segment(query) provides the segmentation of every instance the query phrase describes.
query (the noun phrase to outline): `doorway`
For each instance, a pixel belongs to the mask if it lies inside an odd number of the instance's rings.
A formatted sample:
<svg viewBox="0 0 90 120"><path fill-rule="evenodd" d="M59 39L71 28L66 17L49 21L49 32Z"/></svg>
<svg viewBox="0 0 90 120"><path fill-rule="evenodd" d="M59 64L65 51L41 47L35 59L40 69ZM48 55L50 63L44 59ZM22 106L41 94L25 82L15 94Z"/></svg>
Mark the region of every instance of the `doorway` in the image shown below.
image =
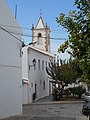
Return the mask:
<svg viewBox="0 0 90 120"><path fill-rule="evenodd" d="M37 84L35 84L35 98L37 98Z"/></svg>

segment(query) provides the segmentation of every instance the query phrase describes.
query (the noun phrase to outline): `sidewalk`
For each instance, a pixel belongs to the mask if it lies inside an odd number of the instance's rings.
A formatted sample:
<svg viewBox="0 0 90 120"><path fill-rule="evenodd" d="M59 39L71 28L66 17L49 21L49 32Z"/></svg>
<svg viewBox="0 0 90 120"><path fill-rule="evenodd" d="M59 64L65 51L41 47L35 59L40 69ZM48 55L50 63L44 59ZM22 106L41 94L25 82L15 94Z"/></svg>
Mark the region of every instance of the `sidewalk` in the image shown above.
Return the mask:
<svg viewBox="0 0 90 120"><path fill-rule="evenodd" d="M12 116L5 118L0 119L1 120L32 120L32 117L29 115L21 114L23 115L18 115Z"/></svg>
<svg viewBox="0 0 90 120"><path fill-rule="evenodd" d="M53 100L53 96L51 95L44 97L34 101L34 103L41 103L48 102L52 102Z"/></svg>
<svg viewBox="0 0 90 120"><path fill-rule="evenodd" d="M80 99L75 100L71 101L73 100L69 100L63 101L64 100L57 101L53 101L53 96L51 95L44 97L34 101L33 103L30 103L30 105L35 105L33 104L37 105L41 105L52 104L62 104L66 103L64 104L68 103L66 104L71 103L84 103L84 101L82 100L78 100Z"/></svg>

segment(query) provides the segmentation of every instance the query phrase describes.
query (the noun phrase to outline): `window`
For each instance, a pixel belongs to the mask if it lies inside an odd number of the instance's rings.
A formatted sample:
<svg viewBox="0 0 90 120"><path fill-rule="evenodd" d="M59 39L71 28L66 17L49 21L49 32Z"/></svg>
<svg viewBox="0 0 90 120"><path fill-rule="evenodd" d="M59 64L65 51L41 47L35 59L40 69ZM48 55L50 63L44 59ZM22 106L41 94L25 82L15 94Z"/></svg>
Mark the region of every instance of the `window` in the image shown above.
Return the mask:
<svg viewBox="0 0 90 120"><path fill-rule="evenodd" d="M34 70L36 70L36 64L34 67Z"/></svg>
<svg viewBox="0 0 90 120"><path fill-rule="evenodd" d="M30 64L28 67L30 71Z"/></svg>
<svg viewBox="0 0 90 120"><path fill-rule="evenodd" d="M47 60L46 62L46 69L47 67Z"/></svg>
<svg viewBox="0 0 90 120"><path fill-rule="evenodd" d="M43 83L43 88L45 91L45 80Z"/></svg>
<svg viewBox="0 0 90 120"><path fill-rule="evenodd" d="M38 60L38 68L40 71L40 60Z"/></svg>
<svg viewBox="0 0 90 120"><path fill-rule="evenodd" d="M38 37L41 37L42 36L41 33L38 33Z"/></svg>
<svg viewBox="0 0 90 120"><path fill-rule="evenodd" d="M37 44L41 45L42 43L42 34L40 33L38 33L37 42Z"/></svg>
<svg viewBox="0 0 90 120"><path fill-rule="evenodd" d="M42 70L44 70L44 61L42 59Z"/></svg>

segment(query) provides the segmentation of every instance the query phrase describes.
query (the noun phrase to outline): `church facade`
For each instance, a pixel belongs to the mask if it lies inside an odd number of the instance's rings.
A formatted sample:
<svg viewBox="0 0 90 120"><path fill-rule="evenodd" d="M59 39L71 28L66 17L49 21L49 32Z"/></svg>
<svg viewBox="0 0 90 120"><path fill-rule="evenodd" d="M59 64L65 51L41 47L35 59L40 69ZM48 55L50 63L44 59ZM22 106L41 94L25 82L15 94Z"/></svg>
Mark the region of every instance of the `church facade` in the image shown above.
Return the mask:
<svg viewBox="0 0 90 120"><path fill-rule="evenodd" d="M37 100L38 99L49 95L52 91L52 85L49 81L48 75L47 75L46 71L46 67L48 67L48 63L51 61L54 61L55 57L54 55L50 53L50 30L48 26L47 27L47 23L45 27L43 20L41 16L40 17L37 24L35 28L34 29L34 25L32 25L32 45L28 45L22 48L22 54L23 52L22 59L22 79L23 87L22 85L23 100L23 104L27 104L33 102L33 100Z"/></svg>

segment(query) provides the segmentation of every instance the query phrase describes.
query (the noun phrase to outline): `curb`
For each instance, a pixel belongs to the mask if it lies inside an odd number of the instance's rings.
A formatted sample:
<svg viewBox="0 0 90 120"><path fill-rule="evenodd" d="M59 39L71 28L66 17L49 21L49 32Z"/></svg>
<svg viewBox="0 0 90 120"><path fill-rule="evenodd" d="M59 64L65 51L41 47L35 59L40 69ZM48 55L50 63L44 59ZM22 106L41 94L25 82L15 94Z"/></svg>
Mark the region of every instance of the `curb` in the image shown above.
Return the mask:
<svg viewBox="0 0 90 120"><path fill-rule="evenodd" d="M22 106L26 106L37 105L43 105L56 104L73 104L80 103L84 103L84 101L51 101L49 102L41 102L35 103L25 104Z"/></svg>

